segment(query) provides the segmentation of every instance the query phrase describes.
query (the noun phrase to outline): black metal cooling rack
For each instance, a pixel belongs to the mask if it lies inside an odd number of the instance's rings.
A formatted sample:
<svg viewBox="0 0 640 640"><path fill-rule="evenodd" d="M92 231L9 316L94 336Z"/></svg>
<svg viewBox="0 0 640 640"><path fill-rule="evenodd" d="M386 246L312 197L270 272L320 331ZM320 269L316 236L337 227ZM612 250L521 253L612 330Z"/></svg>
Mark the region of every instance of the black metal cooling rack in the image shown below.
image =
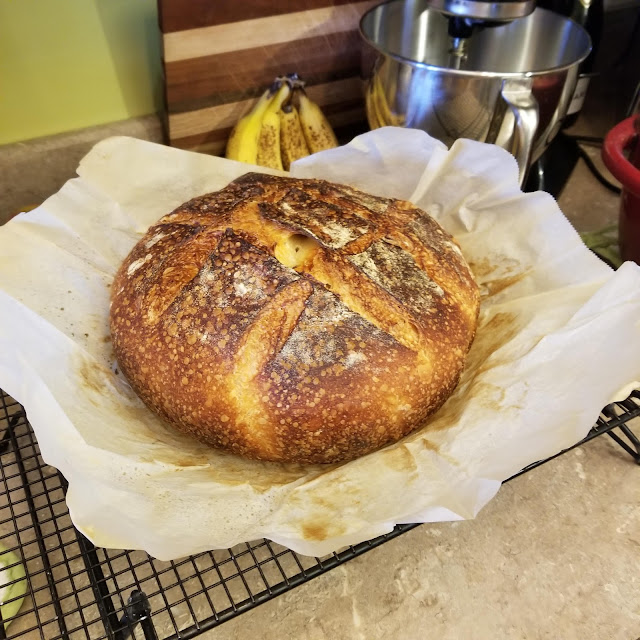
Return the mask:
<svg viewBox="0 0 640 640"><path fill-rule="evenodd" d="M19 557L26 570L26 595L23 603L7 630L0 623L0 638L96 640L184 640L192 638L337 566L419 525L401 525L388 534L322 558L302 556L267 540L260 540L171 562L158 561L143 552L97 548L74 528L65 504L66 482L57 470L43 463L35 436L20 405L0 390L0 543ZM627 400L605 408L587 437L575 447L606 432L640 464L640 442L628 425L631 420L640 416L640 391L635 391ZM8 603L11 598L7 591L17 585L0 566L0 602ZM518 475L542 464L545 460L523 469ZM0 564L7 565L6 557L0 552Z"/></svg>

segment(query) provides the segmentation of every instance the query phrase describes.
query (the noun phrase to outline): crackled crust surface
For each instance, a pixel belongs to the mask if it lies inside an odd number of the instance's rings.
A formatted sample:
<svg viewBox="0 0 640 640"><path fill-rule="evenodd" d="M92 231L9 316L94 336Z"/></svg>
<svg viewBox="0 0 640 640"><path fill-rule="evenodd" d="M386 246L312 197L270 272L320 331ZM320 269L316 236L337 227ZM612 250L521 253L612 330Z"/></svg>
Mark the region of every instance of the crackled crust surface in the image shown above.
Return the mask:
<svg viewBox="0 0 640 640"><path fill-rule="evenodd" d="M455 388L475 332L479 303L478 289L455 241L431 217L407 202L375 197L341 184L249 173L220 190L189 201L153 225L122 264L112 286L111 331L117 360L128 381L146 404L177 428L211 445L248 457L267 460L324 463L353 459L405 436L441 405Z"/></svg>

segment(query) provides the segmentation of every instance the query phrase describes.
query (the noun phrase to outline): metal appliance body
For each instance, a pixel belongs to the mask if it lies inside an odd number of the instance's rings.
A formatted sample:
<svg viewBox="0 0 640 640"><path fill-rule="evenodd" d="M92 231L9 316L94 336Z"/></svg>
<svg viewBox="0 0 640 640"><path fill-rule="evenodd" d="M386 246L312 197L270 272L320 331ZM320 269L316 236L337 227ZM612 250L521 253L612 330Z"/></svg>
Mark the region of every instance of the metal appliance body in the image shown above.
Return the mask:
<svg viewBox="0 0 640 640"><path fill-rule="evenodd" d="M471 20L494 21L508 21L526 16L535 9L535 0L428 0L427 6L447 15L460 17Z"/></svg>
<svg viewBox="0 0 640 640"><path fill-rule="evenodd" d="M364 39L377 53L370 68L363 70L368 77L366 93L367 115L371 129L389 125L421 129L450 146L459 137L497 144L512 152L519 164L521 185L531 163L541 155L559 130L576 85L579 63L588 55L591 45L587 32L574 22L547 10L537 9L528 16L498 26L480 27L461 43L450 35L448 18L439 12L428 9L428 0L392 0L370 10L361 19L360 30ZM365 51L365 63L371 62L369 53Z"/></svg>

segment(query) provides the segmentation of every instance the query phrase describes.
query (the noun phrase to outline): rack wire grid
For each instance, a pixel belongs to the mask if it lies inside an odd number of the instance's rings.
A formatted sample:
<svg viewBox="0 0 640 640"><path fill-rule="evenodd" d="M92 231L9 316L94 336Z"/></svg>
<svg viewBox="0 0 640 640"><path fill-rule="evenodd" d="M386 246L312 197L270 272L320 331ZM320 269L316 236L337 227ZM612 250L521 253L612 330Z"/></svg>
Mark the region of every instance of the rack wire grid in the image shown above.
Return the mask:
<svg viewBox="0 0 640 640"><path fill-rule="evenodd" d="M11 623L6 630L0 623L0 638L99 640L105 639L184 640L192 638L337 566L419 525L398 525L391 533L320 558L303 556L265 539L241 544L229 549L203 553L172 562L159 561L143 552L97 548L73 527L65 502L66 483L61 474L42 460L35 435L21 405L0 390L0 545L0 600L3 614L18 592L26 591L20 611L5 621ZM586 438L574 447L607 433L640 464L640 442L627 423L640 416L640 391L634 391L627 400L607 406ZM26 572L26 577L12 580L7 550L17 555ZM547 458L522 470L519 475L551 459Z"/></svg>

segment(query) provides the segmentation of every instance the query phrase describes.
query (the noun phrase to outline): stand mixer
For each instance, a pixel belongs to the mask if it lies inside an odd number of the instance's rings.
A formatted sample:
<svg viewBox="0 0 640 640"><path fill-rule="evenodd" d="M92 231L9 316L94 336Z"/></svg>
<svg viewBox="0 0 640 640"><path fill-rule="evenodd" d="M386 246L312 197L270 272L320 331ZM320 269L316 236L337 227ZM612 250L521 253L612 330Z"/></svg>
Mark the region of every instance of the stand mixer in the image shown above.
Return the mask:
<svg viewBox="0 0 640 640"><path fill-rule="evenodd" d="M589 54L591 43L588 33L576 23L556 13L535 7L535 0L390 0L368 11L360 22L360 33L377 55L369 73L366 94L367 115L371 128L390 125L421 129L450 146L459 137L497 144L510 151L518 162L520 184L524 184L528 169L542 154L560 129L576 85L579 65Z"/></svg>

